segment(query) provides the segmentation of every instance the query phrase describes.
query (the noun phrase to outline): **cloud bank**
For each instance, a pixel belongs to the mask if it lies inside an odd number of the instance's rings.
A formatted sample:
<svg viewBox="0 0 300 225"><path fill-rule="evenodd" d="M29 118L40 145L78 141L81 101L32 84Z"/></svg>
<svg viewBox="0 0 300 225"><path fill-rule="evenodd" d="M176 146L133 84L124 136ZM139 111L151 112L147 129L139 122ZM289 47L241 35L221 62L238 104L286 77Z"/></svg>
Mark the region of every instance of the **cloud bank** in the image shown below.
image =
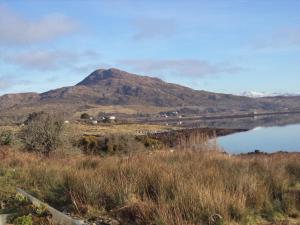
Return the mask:
<svg viewBox="0 0 300 225"><path fill-rule="evenodd" d="M77 29L78 25L76 22L65 16L61 14L53 14L47 15L37 20L30 20L19 14L5 7L0 5L0 44L11 45L26 45L31 44L38 43L51 40L60 37L64 36L73 32Z"/></svg>
<svg viewBox="0 0 300 225"><path fill-rule="evenodd" d="M135 71L146 73L162 73L167 72L173 75L179 76L200 77L222 73L234 73L238 72L242 69L239 67L232 66L226 63L213 64L204 60L188 59L175 59L165 60L145 59L141 60L137 59L132 59L130 60L123 60L119 61L119 64L131 67Z"/></svg>
<svg viewBox="0 0 300 225"><path fill-rule="evenodd" d="M86 60L94 60L98 58L99 54L91 50L80 52L67 51L59 50L33 50L31 51L26 51L10 53L6 54L0 58L4 62L19 67L23 69L34 70L46 71L55 70L62 68L71 68L78 67L81 61Z"/></svg>

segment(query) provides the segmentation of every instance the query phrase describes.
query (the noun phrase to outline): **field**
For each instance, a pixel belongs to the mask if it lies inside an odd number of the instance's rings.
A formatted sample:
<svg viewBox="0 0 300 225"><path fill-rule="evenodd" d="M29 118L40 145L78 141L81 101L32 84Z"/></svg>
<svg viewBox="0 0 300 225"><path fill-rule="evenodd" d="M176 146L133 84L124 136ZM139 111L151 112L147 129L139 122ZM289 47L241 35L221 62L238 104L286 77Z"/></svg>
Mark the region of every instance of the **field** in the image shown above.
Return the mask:
<svg viewBox="0 0 300 225"><path fill-rule="evenodd" d="M53 206L57 208L85 218L99 217L110 217L118 219L123 224L174 224L178 225L187 224L191 225L200 224L299 224L300 194L300 154L282 154L250 156L230 156L213 151L204 152L186 151L162 151L138 153L124 156L113 156L101 157L78 154L71 155L53 154L48 157L40 157L35 154L17 151L8 148L1 151L0 178L0 198L3 200L14 193L15 187L21 187Z"/></svg>
<svg viewBox="0 0 300 225"><path fill-rule="evenodd" d="M52 206L73 216L85 219L114 219L118 224L131 225L230 225L240 224L245 225L300 224L300 154L294 153L231 155L221 152L215 141L207 141L209 136L200 130L172 133L166 136L168 141L180 143L174 148L149 136L134 137L139 131L147 132L164 131L177 128L168 126L133 124L113 124L91 125L80 123L65 124L59 117L42 113L32 117L26 125L1 127L0 138L0 214L2 205L15 194L16 187L22 188Z"/></svg>
<svg viewBox="0 0 300 225"><path fill-rule="evenodd" d="M108 124L94 125L96 126L80 123L73 123L69 125L68 124L68 129L72 131L72 130L76 130L79 134L96 135L121 134L128 134L135 135L140 133L155 132L169 131L170 130L176 129L176 127L170 126L159 125L141 124Z"/></svg>
<svg viewBox="0 0 300 225"><path fill-rule="evenodd" d="M121 134L128 134L133 135L159 132L175 130L179 128L175 126L170 126L150 124L136 124L138 123L121 124L115 123L94 125L83 123L77 122L73 122L69 124L65 124L65 128L66 133L74 134L79 135L98 135ZM22 127L17 125L8 125L4 126L0 126L0 131L11 131L15 134L19 133Z"/></svg>

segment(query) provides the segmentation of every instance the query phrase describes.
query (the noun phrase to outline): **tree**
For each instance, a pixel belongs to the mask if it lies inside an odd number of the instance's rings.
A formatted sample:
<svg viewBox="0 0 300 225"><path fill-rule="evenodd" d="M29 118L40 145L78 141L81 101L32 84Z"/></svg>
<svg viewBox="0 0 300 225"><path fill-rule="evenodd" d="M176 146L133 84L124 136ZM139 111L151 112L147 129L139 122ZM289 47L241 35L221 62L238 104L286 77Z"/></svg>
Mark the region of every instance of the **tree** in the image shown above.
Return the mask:
<svg viewBox="0 0 300 225"><path fill-rule="evenodd" d="M28 120L27 125L23 128L22 133L22 138L25 145L28 150L35 151L39 153L48 154L57 148L61 142L61 134L63 130L63 125L64 123L62 118L58 115L50 114L42 112L43 113L37 113L32 117Z"/></svg>

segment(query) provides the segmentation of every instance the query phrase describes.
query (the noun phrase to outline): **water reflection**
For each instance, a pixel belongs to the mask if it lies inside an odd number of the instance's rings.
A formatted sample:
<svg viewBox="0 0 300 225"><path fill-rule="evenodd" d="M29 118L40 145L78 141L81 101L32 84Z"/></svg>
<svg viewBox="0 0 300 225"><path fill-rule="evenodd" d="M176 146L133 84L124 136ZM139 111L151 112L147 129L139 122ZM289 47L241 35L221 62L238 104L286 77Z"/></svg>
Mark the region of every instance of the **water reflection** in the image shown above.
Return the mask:
<svg viewBox="0 0 300 225"><path fill-rule="evenodd" d="M246 132L242 132L218 138L218 143L226 152L233 153L243 153L258 150L266 152L285 151L293 151L300 152L300 124L295 124L297 125L292 125L272 127L259 127Z"/></svg>
<svg viewBox="0 0 300 225"><path fill-rule="evenodd" d="M250 131L236 133L229 135L217 138L218 143L226 152L233 153L244 153L258 150L266 152L289 151L300 152L300 114L287 114L268 116L247 117L247 118L204 120L188 121L184 121L184 127L215 128L238 129L247 129Z"/></svg>
<svg viewBox="0 0 300 225"><path fill-rule="evenodd" d="M184 121L183 124L186 127L198 127L221 128L244 129L253 129L257 127L265 127L280 126L284 126L294 124L300 124L300 114L298 113L296 114L287 114L268 116L262 116L250 117L240 118L232 119L234 118L227 119L229 118L222 119L204 120Z"/></svg>

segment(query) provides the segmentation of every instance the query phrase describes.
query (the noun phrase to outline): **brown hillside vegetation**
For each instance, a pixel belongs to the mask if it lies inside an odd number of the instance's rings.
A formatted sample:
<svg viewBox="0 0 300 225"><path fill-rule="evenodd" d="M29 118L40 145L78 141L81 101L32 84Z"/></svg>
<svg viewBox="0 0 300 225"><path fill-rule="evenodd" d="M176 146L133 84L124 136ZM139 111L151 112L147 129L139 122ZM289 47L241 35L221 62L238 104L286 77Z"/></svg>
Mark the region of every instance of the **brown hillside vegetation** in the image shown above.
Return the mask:
<svg viewBox="0 0 300 225"><path fill-rule="evenodd" d="M293 110L300 110L300 97L278 97L255 99L246 97L195 90L179 85L165 82L158 78L133 74L113 68L108 70L100 69L96 70L76 85L68 87L64 87L39 94L35 93L11 94L0 96L0 118L4 116L10 117L27 114L33 111L50 110L62 111L69 114L73 114L77 112L87 110L92 107L117 105L124 106L134 106L143 111L148 107L160 107L183 108L197 112L197 114L206 113L224 113L253 112L253 110L270 111L274 110L279 111L284 109Z"/></svg>
<svg viewBox="0 0 300 225"><path fill-rule="evenodd" d="M34 154L15 151L9 149L3 152L0 165L0 200L13 193L16 186L21 187L53 206L87 218L107 216L118 219L123 224L189 225L206 224L299 224L300 208L300 188L299 184L300 176L300 154L283 154L244 156L230 156L214 152L178 151L161 151L150 153L138 153L133 155L100 157L77 155L70 156L52 155L47 158L41 158Z"/></svg>

